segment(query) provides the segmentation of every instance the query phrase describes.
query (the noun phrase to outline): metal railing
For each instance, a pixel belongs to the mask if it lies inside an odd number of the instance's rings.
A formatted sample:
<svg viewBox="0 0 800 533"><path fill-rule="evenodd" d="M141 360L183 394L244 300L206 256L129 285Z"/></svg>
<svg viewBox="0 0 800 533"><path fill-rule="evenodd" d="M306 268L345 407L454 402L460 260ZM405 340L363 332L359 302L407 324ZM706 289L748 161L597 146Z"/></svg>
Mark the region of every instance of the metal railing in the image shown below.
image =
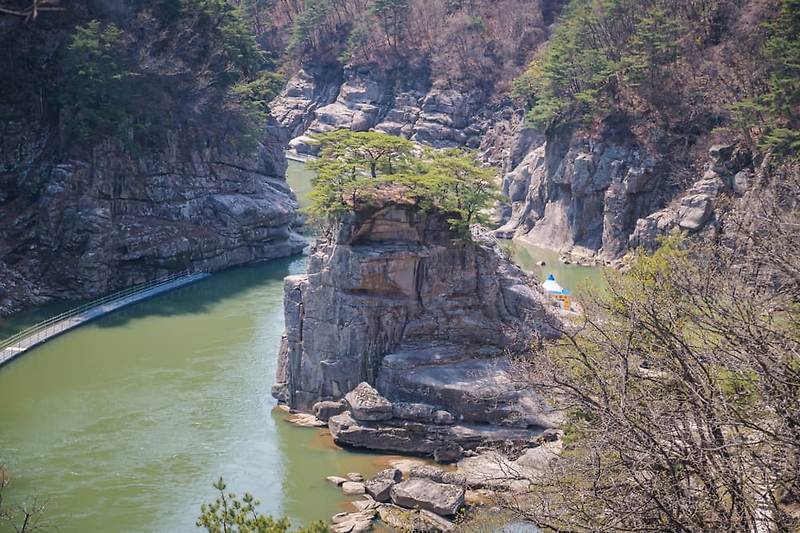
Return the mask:
<svg viewBox="0 0 800 533"><path fill-rule="evenodd" d="M71 319L76 318L98 307L113 303L120 303L124 300L151 290L162 287L182 278L197 274L188 270L167 276L142 284L134 286L106 295L54 316L31 326L0 342L0 352L21 342L28 341L22 348L27 348L56 333L61 332L72 327Z"/></svg>

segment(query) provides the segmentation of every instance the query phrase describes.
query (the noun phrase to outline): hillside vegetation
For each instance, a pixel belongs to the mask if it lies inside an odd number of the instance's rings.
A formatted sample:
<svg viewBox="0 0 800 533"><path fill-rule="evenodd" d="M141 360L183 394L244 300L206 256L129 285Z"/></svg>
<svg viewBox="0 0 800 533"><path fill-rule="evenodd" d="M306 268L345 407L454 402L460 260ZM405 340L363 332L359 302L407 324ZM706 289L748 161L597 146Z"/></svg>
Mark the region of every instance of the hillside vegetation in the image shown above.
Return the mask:
<svg viewBox="0 0 800 533"><path fill-rule="evenodd" d="M800 44L796 41L800 27L800 3L794 0L779 0L771 5L731 1L657 0L638 1L620 0L573 0L568 5L552 38L515 85L515 94L529 105L531 122L543 128L566 124L584 125L610 115L623 115L630 120L650 123L655 127L671 133L687 136L698 130L723 127L764 148L789 152L797 149L800 96Z"/></svg>
<svg viewBox="0 0 800 533"><path fill-rule="evenodd" d="M62 154L77 151L111 138L132 148L151 149L164 145L169 131L181 130L186 137L196 135L249 150L267 115L266 103L280 88L266 55L256 41L245 18L235 7L222 0L159 0L154 2L106 4L76 3L60 11L43 13L34 21L5 16L1 43L5 50L15 50L0 59L0 117L7 126L23 120L29 128L32 122L51 132L47 138L52 151Z"/></svg>
<svg viewBox="0 0 800 533"><path fill-rule="evenodd" d="M288 69L292 70L305 63L367 65L396 74L412 75L465 89L476 89L488 92L498 89L507 89L514 76L525 67L533 51L548 37L548 28L564 1L557 0L305 0L265 2L255 0L237 0L238 4L248 13L265 46L279 55L284 53Z"/></svg>

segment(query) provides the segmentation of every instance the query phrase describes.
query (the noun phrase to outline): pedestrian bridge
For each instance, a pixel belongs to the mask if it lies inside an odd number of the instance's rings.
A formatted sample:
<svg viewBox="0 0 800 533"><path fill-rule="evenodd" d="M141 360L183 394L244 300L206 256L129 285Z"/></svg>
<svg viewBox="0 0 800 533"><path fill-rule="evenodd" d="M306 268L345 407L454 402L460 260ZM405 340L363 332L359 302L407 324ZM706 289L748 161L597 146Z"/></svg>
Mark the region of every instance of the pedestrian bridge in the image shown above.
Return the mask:
<svg viewBox="0 0 800 533"><path fill-rule="evenodd" d="M186 271L122 290L97 299L33 325L0 342L0 366L31 349L67 331L124 307L209 277L209 273L191 273Z"/></svg>

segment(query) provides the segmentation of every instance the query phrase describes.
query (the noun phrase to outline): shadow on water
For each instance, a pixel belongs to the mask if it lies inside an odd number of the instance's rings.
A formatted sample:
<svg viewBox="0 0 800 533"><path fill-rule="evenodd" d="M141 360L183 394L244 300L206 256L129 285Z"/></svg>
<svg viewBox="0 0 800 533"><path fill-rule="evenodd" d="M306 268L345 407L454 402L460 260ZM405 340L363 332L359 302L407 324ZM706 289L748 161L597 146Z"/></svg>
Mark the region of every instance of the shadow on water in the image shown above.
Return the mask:
<svg viewBox="0 0 800 533"><path fill-rule="evenodd" d="M210 278L168 292L116 311L93 322L95 326L106 328L120 327L132 320L154 316L170 316L205 313L214 305L225 299L235 298L241 293L257 285L271 281L280 281L288 275L298 273L305 268L305 254L287 258L271 260L233 268L215 273ZM0 340L7 338L32 325L85 304L89 300L60 300L42 306L29 309L0 320Z"/></svg>
<svg viewBox="0 0 800 533"><path fill-rule="evenodd" d="M96 323L99 327L108 328L121 327L133 320L152 317L172 317L180 315L206 313L215 305L224 300L232 299L255 286L271 281L281 281L288 275L298 273L305 269L305 254L288 258L279 259L233 268L214 274L209 278L174 290L112 313Z"/></svg>

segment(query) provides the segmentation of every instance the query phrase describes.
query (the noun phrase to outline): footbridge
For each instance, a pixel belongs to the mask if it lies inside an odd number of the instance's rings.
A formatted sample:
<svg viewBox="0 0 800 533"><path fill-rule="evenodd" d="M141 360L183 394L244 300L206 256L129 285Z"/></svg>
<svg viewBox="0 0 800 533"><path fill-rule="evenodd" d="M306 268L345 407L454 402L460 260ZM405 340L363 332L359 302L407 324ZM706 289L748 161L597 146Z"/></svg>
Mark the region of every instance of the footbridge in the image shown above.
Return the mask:
<svg viewBox="0 0 800 533"><path fill-rule="evenodd" d="M209 273L193 273L186 271L124 289L89 302L31 326L0 342L0 367L8 362L29 350L65 332L80 326L90 321L113 312L124 307L209 277Z"/></svg>

